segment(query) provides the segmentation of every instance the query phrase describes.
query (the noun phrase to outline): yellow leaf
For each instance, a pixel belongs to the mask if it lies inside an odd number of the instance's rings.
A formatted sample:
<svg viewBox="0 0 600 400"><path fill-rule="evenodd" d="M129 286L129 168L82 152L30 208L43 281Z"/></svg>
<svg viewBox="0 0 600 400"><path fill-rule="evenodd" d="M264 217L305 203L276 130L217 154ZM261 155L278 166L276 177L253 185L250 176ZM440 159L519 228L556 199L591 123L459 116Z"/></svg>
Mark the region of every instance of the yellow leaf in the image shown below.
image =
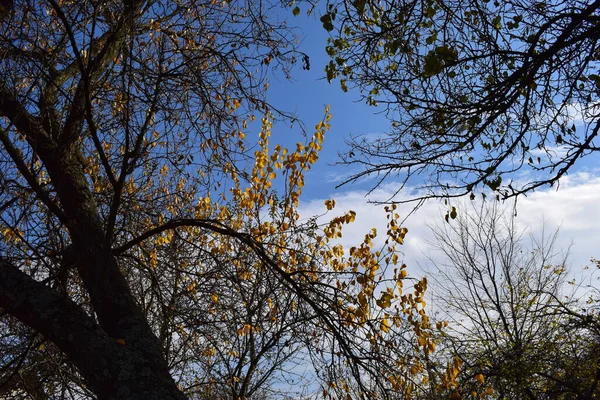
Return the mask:
<svg viewBox="0 0 600 400"><path fill-rule="evenodd" d="M392 382L393 387L396 387L397 383L397 382L396 378L392 375L388 377L388 381L389 380L391 384Z"/></svg>
<svg viewBox="0 0 600 400"><path fill-rule="evenodd" d="M348 212L346 220L347 223L355 222L356 212L351 210L351 211Z"/></svg>
<svg viewBox="0 0 600 400"><path fill-rule="evenodd" d="M336 203L335 200L331 199L329 199L325 201L325 205L327 209L328 210L332 210L335 206Z"/></svg>
<svg viewBox="0 0 600 400"><path fill-rule="evenodd" d="M482 375L484 374L477 374L475 377L475 378L479 383L483 384L485 380L484 376Z"/></svg>
<svg viewBox="0 0 600 400"><path fill-rule="evenodd" d="M380 329L384 332L389 332L391 325L390 321L386 318L384 318L381 323Z"/></svg>
<svg viewBox="0 0 600 400"><path fill-rule="evenodd" d="M125 340L121 338L117 338L116 340L115 338L115 342L120 345L124 345L126 344Z"/></svg>
<svg viewBox="0 0 600 400"><path fill-rule="evenodd" d="M381 297L377 302L378 305L383 308L387 308L391 306L391 302L393 298L393 296L392 294L388 292L383 292L385 293L382 293Z"/></svg>

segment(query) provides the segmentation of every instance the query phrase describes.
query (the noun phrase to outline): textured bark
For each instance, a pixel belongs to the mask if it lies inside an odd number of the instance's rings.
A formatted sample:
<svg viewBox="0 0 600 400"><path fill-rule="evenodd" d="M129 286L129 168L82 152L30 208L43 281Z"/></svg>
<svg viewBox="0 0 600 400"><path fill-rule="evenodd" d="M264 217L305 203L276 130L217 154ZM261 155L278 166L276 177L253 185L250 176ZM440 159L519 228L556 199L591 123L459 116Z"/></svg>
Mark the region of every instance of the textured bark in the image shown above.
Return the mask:
<svg viewBox="0 0 600 400"><path fill-rule="evenodd" d="M151 349L143 349L148 343L148 338L133 339L122 344L109 335L73 302L56 293L44 285L36 281L5 260L0 259L0 307L24 323L41 333L56 344L75 364L86 379L91 389L102 399L185 399L183 395L177 388L160 358Z"/></svg>
<svg viewBox="0 0 600 400"><path fill-rule="evenodd" d="M126 18L106 37L103 49L86 72L80 70L82 76L63 127L59 133L48 132L42 119L31 114L4 82L0 82L0 116L7 118L25 138L48 172L56 193L56 199L51 198L37 183L6 132L0 131L0 141L20 172L46 207L64 224L70 233L77 270L89 295L98 323L74 303L38 282L5 259L0 259L0 307L56 344L77 366L93 391L102 399L185 399L172 379L161 348L146 319L136 302L113 254L104 225L85 177L78 148L86 110L91 112L88 93L95 77L103 70L125 36L124 30L128 20L133 19L141 2L127 2L125 9ZM53 105L45 103L44 108L48 109Z"/></svg>

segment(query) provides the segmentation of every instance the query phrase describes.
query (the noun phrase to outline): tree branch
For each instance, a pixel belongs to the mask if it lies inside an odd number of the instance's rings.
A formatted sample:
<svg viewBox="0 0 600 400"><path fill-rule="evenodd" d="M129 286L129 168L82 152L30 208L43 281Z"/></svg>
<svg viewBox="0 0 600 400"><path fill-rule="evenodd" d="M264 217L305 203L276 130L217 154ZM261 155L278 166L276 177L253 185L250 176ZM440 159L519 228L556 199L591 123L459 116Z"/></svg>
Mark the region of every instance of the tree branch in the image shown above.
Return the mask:
<svg viewBox="0 0 600 400"><path fill-rule="evenodd" d="M104 369L108 364L109 355L115 355L115 341L101 330L91 317L83 312L73 301L54 292L49 288L21 271L17 267L0 256L0 307L14 317L42 334L58 346L75 364L87 377L97 376L99 380L105 374ZM98 383L88 382L93 385ZM71 333L65 336L65 332Z"/></svg>
<svg viewBox="0 0 600 400"><path fill-rule="evenodd" d="M155 358L146 354L147 343L140 337L138 342L131 340L125 343L110 336L96 324L92 317L86 314L77 304L55 292L43 284L33 279L7 260L0 256L0 307L20 321L39 332L58 346L73 362L86 378L91 389L102 399L138 399L147 398L184 400L183 394L177 390L167 371L163 375L167 380L160 382L152 380L151 368L164 369L163 365L157 364Z"/></svg>

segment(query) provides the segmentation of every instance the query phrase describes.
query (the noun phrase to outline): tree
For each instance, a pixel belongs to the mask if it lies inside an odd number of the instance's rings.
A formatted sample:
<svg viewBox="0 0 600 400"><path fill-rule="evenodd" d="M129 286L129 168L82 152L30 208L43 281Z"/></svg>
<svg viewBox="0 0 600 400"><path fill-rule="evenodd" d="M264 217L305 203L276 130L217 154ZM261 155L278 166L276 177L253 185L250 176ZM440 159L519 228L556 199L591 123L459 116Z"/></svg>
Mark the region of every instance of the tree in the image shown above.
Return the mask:
<svg viewBox="0 0 600 400"><path fill-rule="evenodd" d="M346 251L335 241L356 213L347 211L327 222L300 219L296 211L306 172L316 160L330 119L329 111L312 134L292 151L268 144L274 116L287 118L266 102L266 73L272 68L287 73L296 60L309 61L294 49L294 36L286 24L277 22L276 3L257 3L169 1L22 1L17 1L3 17L0 35L0 165L0 314L3 396L45 398L168 399L256 396L270 389L264 383L282 376L301 352L308 355L327 393L347 394L353 386L357 397L367 398L372 388L399 393L410 389L410 381L398 378L422 362L415 354L432 352L434 347L423 302L426 280L416 281L414 290L402 292L408 279L405 265L385 274L385 267L398 264L397 248L407 232L389 208L389 229L381 249L375 247L376 230L369 232L362 243ZM249 123L261 132L255 137L247 137Z"/></svg>
<svg viewBox="0 0 600 400"><path fill-rule="evenodd" d="M409 181L423 190L420 198L461 196L486 186L505 199L547 185L554 185L571 169L577 160L598 151L600 77L598 73L600 3L574 0L558 1L437 1L429 0L339 1L331 0L321 20L325 29L331 32L327 50L332 59L326 68L327 80L338 79L344 92L354 85L369 105L382 105L391 122L391 132L378 139L357 137L350 142L350 149L342 158L342 163L360 166L362 170L345 181L351 182L365 175L377 175L382 180L389 176L399 176L403 186ZM513 173L524 168L536 173L523 183L514 181Z"/></svg>
<svg viewBox="0 0 600 400"><path fill-rule="evenodd" d="M300 326L307 324L304 308L292 307L296 297L273 272L259 267L260 261L253 253L232 243L227 244L238 247L222 255L224 237L219 239L219 246L207 246L205 239L187 231L176 230L170 239L164 237L158 241L171 240L158 246L144 246L142 254L138 251L128 254L130 260L125 261L136 273L130 280L136 297L143 299L147 316L165 350L170 369L187 396L194 398L230 398L234 399L257 398L257 393L269 393L274 396L281 391L273 387L277 383L284 384L293 380L300 386L309 378L290 372L297 364L309 362L302 355L304 337Z"/></svg>
<svg viewBox="0 0 600 400"><path fill-rule="evenodd" d="M446 261L436 261L435 297L444 313L441 318L448 319L451 325L445 330L440 344L450 356L458 356L462 362L457 388L466 395L473 391L483 393L490 388L501 399L592 399L598 395L599 383L597 347L598 339L597 332L573 317L583 305L579 299L580 293L569 289L566 281L567 261L556 249L557 230L549 233L544 227L536 236L527 237L525 232L516 227L514 216L496 203L486 204L463 208L456 220L433 228L435 249L443 255Z"/></svg>

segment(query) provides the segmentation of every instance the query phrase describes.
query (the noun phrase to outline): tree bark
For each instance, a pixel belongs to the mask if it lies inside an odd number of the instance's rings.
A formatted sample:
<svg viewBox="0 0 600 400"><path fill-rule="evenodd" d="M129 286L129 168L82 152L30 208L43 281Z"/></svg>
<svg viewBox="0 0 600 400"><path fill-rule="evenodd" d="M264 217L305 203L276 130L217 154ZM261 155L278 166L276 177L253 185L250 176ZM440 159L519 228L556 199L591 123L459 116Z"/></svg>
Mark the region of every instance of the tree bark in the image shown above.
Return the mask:
<svg viewBox="0 0 600 400"><path fill-rule="evenodd" d="M143 349L144 344L148 344L148 338L125 340L124 344L109 335L88 315L75 303L55 292L43 284L34 280L4 259L0 257L0 307L22 322L41 333L58 346L74 363L85 378L90 388L101 399L185 399L184 395L178 390L161 356L154 353L153 349Z"/></svg>
<svg viewBox="0 0 600 400"><path fill-rule="evenodd" d="M81 165L77 141L61 142L45 132L39 118L32 115L4 85L0 82L0 115L8 118L25 138L46 168L56 190L58 204L41 189L36 190L39 199L64 223L70 234L78 272L89 295L98 324L74 303L60 296L4 259L0 267L0 306L10 314L51 340L72 359L94 392L102 399L184 399L171 376L161 348L146 319L135 300L106 239L104 226ZM9 150L13 147L7 134L2 134L2 143L22 174L27 177L28 171L18 152ZM61 137L71 138L79 136L79 132L62 132ZM30 181L35 190L36 180Z"/></svg>

